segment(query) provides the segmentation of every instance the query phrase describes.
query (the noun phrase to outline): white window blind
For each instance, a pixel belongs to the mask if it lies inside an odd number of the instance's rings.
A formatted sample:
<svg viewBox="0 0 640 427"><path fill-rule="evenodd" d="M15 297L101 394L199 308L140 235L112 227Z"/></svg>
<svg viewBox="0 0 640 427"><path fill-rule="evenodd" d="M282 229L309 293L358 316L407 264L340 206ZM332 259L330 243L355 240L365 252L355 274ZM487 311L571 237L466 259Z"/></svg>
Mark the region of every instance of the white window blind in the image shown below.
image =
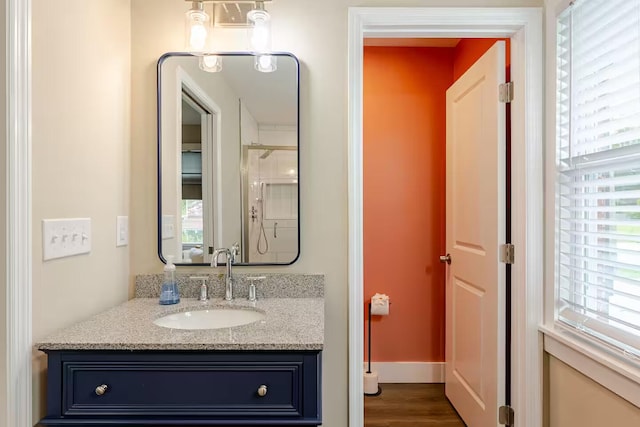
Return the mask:
<svg viewBox="0 0 640 427"><path fill-rule="evenodd" d="M557 320L569 328L597 339L636 357L640 356L640 0L577 0L559 16L557 30L557 98L556 263Z"/></svg>

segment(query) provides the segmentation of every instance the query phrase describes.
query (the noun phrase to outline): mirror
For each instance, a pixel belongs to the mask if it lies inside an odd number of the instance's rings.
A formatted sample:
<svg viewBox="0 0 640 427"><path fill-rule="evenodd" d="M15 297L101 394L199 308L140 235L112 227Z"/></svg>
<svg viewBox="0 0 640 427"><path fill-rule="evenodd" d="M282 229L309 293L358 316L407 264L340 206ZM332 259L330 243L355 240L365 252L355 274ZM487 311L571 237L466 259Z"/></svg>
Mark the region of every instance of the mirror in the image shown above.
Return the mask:
<svg viewBox="0 0 640 427"><path fill-rule="evenodd" d="M222 70L217 72L204 71L207 58L184 53L170 53L162 56L158 62L158 249L160 258L164 261L171 255L176 264L210 265L210 248L230 248L235 242L241 246L233 265L281 265L295 262L299 254L299 63L292 54L268 54L269 65L276 64L275 72L257 72L266 59L252 54L218 54L216 59L221 60Z"/></svg>

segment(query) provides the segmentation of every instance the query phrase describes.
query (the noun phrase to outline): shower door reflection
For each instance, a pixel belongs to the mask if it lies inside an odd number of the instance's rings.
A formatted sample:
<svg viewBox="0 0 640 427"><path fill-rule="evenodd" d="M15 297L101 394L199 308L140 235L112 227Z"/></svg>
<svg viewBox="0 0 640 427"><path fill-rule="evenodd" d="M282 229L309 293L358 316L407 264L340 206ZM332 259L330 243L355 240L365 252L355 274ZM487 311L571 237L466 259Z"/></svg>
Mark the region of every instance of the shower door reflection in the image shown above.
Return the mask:
<svg viewBox="0 0 640 427"><path fill-rule="evenodd" d="M290 262L298 256L298 155L296 146L264 145L244 145L242 155L244 176L243 177L243 261L253 263L275 263Z"/></svg>

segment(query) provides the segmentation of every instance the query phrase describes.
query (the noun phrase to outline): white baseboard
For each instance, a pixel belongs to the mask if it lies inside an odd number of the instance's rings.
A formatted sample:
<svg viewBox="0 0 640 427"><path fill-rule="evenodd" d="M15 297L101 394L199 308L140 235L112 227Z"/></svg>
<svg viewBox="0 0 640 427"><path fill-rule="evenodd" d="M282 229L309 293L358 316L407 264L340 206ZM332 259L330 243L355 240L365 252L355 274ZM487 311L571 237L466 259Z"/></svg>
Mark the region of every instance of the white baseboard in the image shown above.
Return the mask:
<svg viewBox="0 0 640 427"><path fill-rule="evenodd" d="M379 383L444 383L445 362L371 362L371 370L378 373L378 379ZM368 363L364 362L364 370L366 373Z"/></svg>

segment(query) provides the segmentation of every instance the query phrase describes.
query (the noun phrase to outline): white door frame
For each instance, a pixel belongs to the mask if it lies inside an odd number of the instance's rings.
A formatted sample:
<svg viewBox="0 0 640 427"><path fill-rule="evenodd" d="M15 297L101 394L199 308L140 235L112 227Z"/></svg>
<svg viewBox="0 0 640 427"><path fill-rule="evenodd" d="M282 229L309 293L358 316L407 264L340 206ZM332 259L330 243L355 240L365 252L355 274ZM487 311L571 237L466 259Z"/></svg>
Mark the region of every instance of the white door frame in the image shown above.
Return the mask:
<svg viewBox="0 0 640 427"><path fill-rule="evenodd" d="M6 352L7 372L7 412L0 415L0 424L13 427L31 427L32 409L32 299L31 262L32 258L31 171L31 0L6 0L6 10L7 64L6 137L7 161L6 170L7 186L6 251L7 255L6 270L6 297L7 342L0 346Z"/></svg>
<svg viewBox="0 0 640 427"><path fill-rule="evenodd" d="M349 173L349 427L360 427L364 425L363 369L363 323L364 319L363 272L363 70L363 38L368 37L395 38L410 38L511 37L511 79L515 85L515 96L511 107L512 151L512 241L515 245L515 262L512 269L513 308L512 331L512 406L515 411L515 424L524 427L539 427L542 423L542 346L538 326L542 323L543 303L543 80L542 8L443 8L421 7L408 8L372 7L349 7L348 39Z"/></svg>
<svg viewBox="0 0 640 427"><path fill-rule="evenodd" d="M177 112L174 127L176 133L171 139L175 141L181 141L182 135L182 115L181 106L183 94L183 88L187 88L191 95L207 109L206 113L202 115L207 123L201 126L208 137L202 139L202 184L203 218L214 218L212 225L207 226L205 221L203 237L203 250L206 255L208 246L216 248L222 247L222 178L222 116L221 109L218 105L200 85L179 65L176 70L176 84L174 88L174 100ZM177 203L175 212L181 212L182 195L181 180L176 180ZM180 258L183 248L182 238L177 238L176 259ZM180 215L176 215L176 229L181 235L182 223ZM176 145L176 160L181 158L181 145ZM178 178L182 174L180 162L177 162L176 168Z"/></svg>

